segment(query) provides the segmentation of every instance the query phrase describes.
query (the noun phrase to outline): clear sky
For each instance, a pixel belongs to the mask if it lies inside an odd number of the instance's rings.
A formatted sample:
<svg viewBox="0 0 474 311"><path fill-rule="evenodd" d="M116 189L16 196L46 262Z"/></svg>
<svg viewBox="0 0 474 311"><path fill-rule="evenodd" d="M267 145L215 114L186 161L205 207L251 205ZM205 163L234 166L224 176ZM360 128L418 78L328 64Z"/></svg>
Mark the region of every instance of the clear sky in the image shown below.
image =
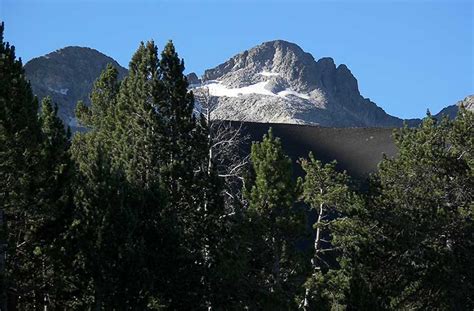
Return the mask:
<svg viewBox="0 0 474 311"><path fill-rule="evenodd" d="M331 56L337 64L346 63L358 80L361 94L375 102L390 114L404 118L423 117L428 107L434 113L474 92L474 0L468 0L331 0L320 1L278 0L186 0L134 0L0 0L0 19L5 21L5 39L16 46L18 55L25 61L69 45L75 45L92 47L112 57L126 67L139 42L154 39L159 48L172 38L181 57L185 59L186 71L202 74L205 69L216 66L237 53L268 40L282 39L296 43L316 58Z"/></svg>

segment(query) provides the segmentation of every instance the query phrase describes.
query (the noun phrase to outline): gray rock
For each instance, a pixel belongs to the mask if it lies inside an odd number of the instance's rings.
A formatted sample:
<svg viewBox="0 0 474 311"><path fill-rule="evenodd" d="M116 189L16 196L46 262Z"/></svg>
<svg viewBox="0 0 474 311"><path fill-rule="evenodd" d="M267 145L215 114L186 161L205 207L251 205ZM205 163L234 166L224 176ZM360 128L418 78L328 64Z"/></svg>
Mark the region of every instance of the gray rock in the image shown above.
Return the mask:
<svg viewBox="0 0 474 311"><path fill-rule="evenodd" d="M200 80L196 74L197 73L192 72L186 76L189 84L190 86L194 85L198 85L201 84L201 78Z"/></svg>
<svg viewBox="0 0 474 311"><path fill-rule="evenodd" d="M282 78L278 76L274 77L272 77L272 78L268 80L268 82L265 86L265 88L275 94L279 93L279 92L283 91L289 87L289 86L285 79Z"/></svg>
<svg viewBox="0 0 474 311"><path fill-rule="evenodd" d="M191 88L216 85L222 88L234 89L226 96L215 96L217 105L213 113L215 118L242 121L309 124L336 127L397 127L402 125L403 120L389 115L381 108L360 94L357 81L347 66L342 64L337 66L332 58L325 57L316 61L311 54L305 52L295 44L280 40L264 43L237 55L217 67L205 71L201 81L194 72L187 76ZM89 96L93 84L107 64L111 63L119 69L119 78L125 77L128 71L111 58L93 49L80 47L67 47L27 62L25 66L26 74L31 83L34 93L40 98L50 95L59 108L59 114L63 121L74 129L80 128L74 116L74 110L78 100L90 103ZM461 104L468 109L474 110L474 94L455 104L445 108L437 116L444 114L455 116ZM411 127L420 123L420 119L406 120ZM254 93L247 91L255 86L259 86ZM246 92L239 92L238 88L247 87Z"/></svg>
<svg viewBox="0 0 474 311"><path fill-rule="evenodd" d="M58 104L58 113L61 119L74 130L79 127L75 118L74 110L78 101L81 100L88 104L90 103L89 95L92 89L93 84L100 74L106 67L110 63L118 69L120 79L124 78L127 74L127 70L119 65L115 60L91 48L79 47L74 47L70 46L53 52L41 57L35 58L26 63L24 67L27 77L30 81L34 94L38 96L40 100L46 96L51 96L54 103Z"/></svg>
<svg viewBox="0 0 474 311"><path fill-rule="evenodd" d="M216 109L220 118L236 120L242 119L263 122L273 122L315 124L326 126L371 126L390 127L402 125L403 120L389 115L371 101L362 97L359 91L357 81L347 66L343 64L336 66L332 58L322 58L316 61L311 54L305 52L295 44L280 40L264 43L233 57L224 63L204 72L203 81L211 82L216 81L226 88L233 89L251 86L261 82L266 82L264 88L273 93L274 97L263 94L244 95L235 97L221 96L218 100L220 106Z"/></svg>

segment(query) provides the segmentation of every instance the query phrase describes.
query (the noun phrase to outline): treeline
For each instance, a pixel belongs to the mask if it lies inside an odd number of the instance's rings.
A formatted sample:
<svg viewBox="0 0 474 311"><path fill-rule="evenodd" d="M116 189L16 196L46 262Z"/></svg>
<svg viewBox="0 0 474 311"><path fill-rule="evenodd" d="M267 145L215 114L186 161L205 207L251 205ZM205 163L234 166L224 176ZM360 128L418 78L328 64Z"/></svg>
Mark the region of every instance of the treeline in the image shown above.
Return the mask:
<svg viewBox="0 0 474 311"><path fill-rule="evenodd" d="M252 146L249 164L243 174L241 183L229 182L227 174L221 174L219 167L232 160L215 159L220 144L214 141L210 118L193 113L194 99L183 72L184 66L170 41L160 54L153 42L142 43L130 61L129 74L122 82L118 80L116 69L109 65L97 80L90 95L91 105L78 104L76 115L88 131L71 136L65 129L50 98L43 99L38 115L38 104L25 77L21 61L16 59L14 48L3 41L3 23L0 32L0 206L4 214L1 239L5 245L6 259L1 274L1 310L472 310L474 306L474 232L473 213L474 115L462 108L455 120L437 120L428 115L418 129L405 127L394 132L399 155L394 159L384 158L377 172L370 179L368 192L358 191L345 173L337 171L335 162L323 164L312 155L300 160L305 178L295 179L291 170L291 160L283 153L280 141L270 132Z"/></svg>

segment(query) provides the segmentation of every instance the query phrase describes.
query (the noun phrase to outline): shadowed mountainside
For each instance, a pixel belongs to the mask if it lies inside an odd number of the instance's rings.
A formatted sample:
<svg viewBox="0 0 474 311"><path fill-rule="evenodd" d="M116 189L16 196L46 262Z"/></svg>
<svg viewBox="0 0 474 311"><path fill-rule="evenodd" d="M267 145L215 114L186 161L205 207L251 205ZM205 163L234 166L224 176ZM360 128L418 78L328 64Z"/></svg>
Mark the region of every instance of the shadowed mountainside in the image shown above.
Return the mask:
<svg viewBox="0 0 474 311"><path fill-rule="evenodd" d="M67 47L53 52L41 57L35 58L26 63L24 67L27 76L30 81L33 91L40 99L46 96L51 96L52 100L58 105L58 109L59 115L65 124L69 125L73 131L78 129L78 125L75 117L74 110L78 101L81 100L88 104L90 103L89 95L91 91L94 82L109 63L113 64L119 71L119 78L122 79L127 75L127 70L119 65L115 60L93 49L84 47Z"/></svg>
<svg viewBox="0 0 474 311"><path fill-rule="evenodd" d="M328 128L304 125L279 124L265 123L252 123L244 122L242 131L250 136L245 150L249 150L251 141L260 141L269 128L271 127L275 136L280 138L285 152L292 158L296 175L301 176L302 172L298 165L295 165L295 161L302 157L307 157L310 150L319 159L324 162L328 162L337 159L339 170L345 170L354 178L361 180L365 179L371 173L375 171L384 154L390 157L397 155L397 150L392 137L393 129L385 128Z"/></svg>

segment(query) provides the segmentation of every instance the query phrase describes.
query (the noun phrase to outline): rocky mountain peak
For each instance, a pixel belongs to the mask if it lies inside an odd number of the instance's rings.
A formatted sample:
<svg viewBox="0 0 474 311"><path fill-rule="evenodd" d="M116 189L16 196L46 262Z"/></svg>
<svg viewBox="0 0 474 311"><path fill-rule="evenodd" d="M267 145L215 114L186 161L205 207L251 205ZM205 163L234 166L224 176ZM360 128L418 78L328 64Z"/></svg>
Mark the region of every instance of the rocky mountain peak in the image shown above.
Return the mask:
<svg viewBox="0 0 474 311"><path fill-rule="evenodd" d="M281 40L276 40L263 43L234 56L227 61L212 69L206 70L200 87L207 87L211 95L218 97L222 105L218 106L215 113L219 118L229 118L253 121L318 124L328 126L397 126L403 124L400 119L387 115L382 109L360 95L357 81L347 66L343 64L337 65L332 58L326 57L316 60L311 54L304 51L296 44Z"/></svg>
<svg viewBox="0 0 474 311"><path fill-rule="evenodd" d="M461 105L468 110L473 111L474 111L474 95L469 95L462 100L457 103L457 106L461 106Z"/></svg>
<svg viewBox="0 0 474 311"><path fill-rule="evenodd" d="M224 63L214 68L205 71L202 81L207 82L217 81L228 88L239 88L246 87L263 82L268 82L268 89L274 91L288 89L295 92L308 94L316 90L324 91L327 95L337 92L348 94L360 95L357 81L347 66L342 64L337 66L332 58L324 57L316 61L312 55L304 51L296 44L282 40L276 40L263 43L251 49L236 55Z"/></svg>
<svg viewBox="0 0 474 311"><path fill-rule="evenodd" d="M212 112L214 118L239 121L308 124L332 127L397 127L402 125L403 120L389 115L381 108L360 94L357 80L346 65L342 64L337 65L334 59L326 56L317 60L294 43L281 40L276 40L263 43L236 55L214 68L207 70L201 80L195 73L190 73L187 77L193 92L197 93L203 88L207 88L216 101L215 108ZM119 78L123 78L128 72L111 58L93 49L78 46L64 48L29 61L25 66L26 74L31 83L34 92L40 99L45 96L51 96L59 108L59 114L63 121L74 129L78 129L74 114L74 110L78 99L89 103L89 96L94 82L109 62L119 69ZM458 104L446 108L441 112L454 116L461 104L469 109L474 110L474 96L470 95ZM417 125L420 119L407 120L409 125Z"/></svg>
<svg viewBox="0 0 474 311"><path fill-rule="evenodd" d="M58 104L60 117L72 127L77 126L74 116L74 111L77 101L81 100L87 103L89 102L89 94L92 88L94 82L109 63L115 66L119 72L119 78L123 78L127 74L127 70L123 68L113 59L92 48L73 46L69 46L29 61L24 66L27 76L31 83L34 93L40 98L50 95L54 102Z"/></svg>
<svg viewBox="0 0 474 311"><path fill-rule="evenodd" d="M219 80L228 87L236 88L245 87L256 83L265 81L272 77L278 76L282 79L286 81L289 86L293 87L295 91L309 91L314 81L311 81L311 72L314 69L315 61L311 54L305 52L296 44L281 40L276 40L263 43L251 49L236 55L224 63L210 70L206 70L203 77L203 81Z"/></svg>

